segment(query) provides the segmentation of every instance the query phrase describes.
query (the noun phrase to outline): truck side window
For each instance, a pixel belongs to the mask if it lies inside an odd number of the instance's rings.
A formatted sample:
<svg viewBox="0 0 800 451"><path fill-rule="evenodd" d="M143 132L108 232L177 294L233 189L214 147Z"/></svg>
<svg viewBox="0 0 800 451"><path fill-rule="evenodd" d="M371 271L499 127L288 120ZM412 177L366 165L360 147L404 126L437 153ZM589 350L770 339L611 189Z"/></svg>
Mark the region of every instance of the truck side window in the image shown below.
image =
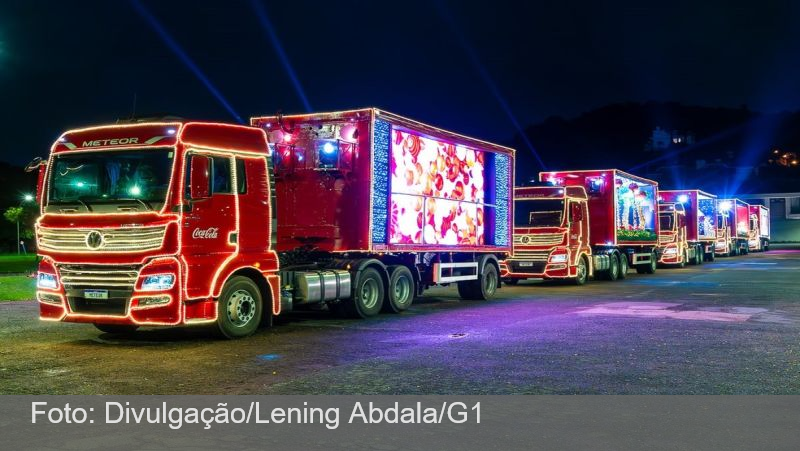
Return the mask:
<svg viewBox="0 0 800 451"><path fill-rule="evenodd" d="M236 158L236 163L235 170L236 168L237 194L245 194L247 191L247 185L245 165L245 160L240 158Z"/></svg>
<svg viewBox="0 0 800 451"><path fill-rule="evenodd" d="M231 165L230 158L224 157L212 157L212 179L211 183L212 187L212 195L221 193L228 194L232 193L231 184Z"/></svg>

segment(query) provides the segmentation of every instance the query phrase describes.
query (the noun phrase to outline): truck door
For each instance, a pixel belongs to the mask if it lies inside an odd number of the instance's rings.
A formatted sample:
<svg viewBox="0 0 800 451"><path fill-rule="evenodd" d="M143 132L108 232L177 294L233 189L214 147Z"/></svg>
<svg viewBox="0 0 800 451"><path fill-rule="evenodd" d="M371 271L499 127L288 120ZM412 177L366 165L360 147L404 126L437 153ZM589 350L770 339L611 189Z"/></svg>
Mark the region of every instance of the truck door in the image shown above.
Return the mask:
<svg viewBox="0 0 800 451"><path fill-rule="evenodd" d="M577 263L577 258L588 244L588 233L587 210L585 202L569 201L567 210L569 214L568 246L571 254L576 258L572 261L573 265Z"/></svg>
<svg viewBox="0 0 800 451"><path fill-rule="evenodd" d="M188 154L186 164L187 208L185 206L181 223L182 229L182 254L187 265L186 284L186 294L189 299L209 296L212 282L217 272L227 260L231 256L238 251L237 208L236 195L232 181L233 158L229 156L212 155L197 151L193 151ZM206 167L208 193L196 194L190 186L193 182L192 173Z"/></svg>

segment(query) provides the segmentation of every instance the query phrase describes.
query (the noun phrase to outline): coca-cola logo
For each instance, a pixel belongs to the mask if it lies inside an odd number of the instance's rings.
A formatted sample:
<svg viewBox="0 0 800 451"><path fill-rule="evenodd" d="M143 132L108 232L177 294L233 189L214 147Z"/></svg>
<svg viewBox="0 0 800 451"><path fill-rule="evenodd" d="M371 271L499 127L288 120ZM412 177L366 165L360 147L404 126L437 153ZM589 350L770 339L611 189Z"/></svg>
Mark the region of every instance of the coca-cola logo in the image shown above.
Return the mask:
<svg viewBox="0 0 800 451"><path fill-rule="evenodd" d="M218 228L214 227L209 227L211 228L203 229L195 228L192 233L192 239L216 239L218 236Z"/></svg>

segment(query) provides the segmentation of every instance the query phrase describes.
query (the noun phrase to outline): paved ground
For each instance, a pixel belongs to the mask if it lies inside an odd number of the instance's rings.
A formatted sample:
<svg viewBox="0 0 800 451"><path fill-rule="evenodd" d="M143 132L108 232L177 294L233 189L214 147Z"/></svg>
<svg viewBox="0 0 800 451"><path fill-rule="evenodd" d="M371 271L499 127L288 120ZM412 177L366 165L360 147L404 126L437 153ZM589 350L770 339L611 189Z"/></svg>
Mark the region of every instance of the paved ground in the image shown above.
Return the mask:
<svg viewBox="0 0 800 451"><path fill-rule="evenodd" d="M239 393L288 394L313 393L346 394L502 394L525 393L690 394L800 394L800 250L779 250L682 269L662 269L652 276L631 274L622 282L591 282L583 288L535 283L503 288L498 300L486 303L458 301L454 287L432 290L405 315L384 315L368 321L333 319L324 312L295 314L273 328L241 341L217 341L201 330L160 329L142 330L134 338L119 338L97 332L91 325L38 322L34 302L0 303L0 393L97 394L216 394Z"/></svg>

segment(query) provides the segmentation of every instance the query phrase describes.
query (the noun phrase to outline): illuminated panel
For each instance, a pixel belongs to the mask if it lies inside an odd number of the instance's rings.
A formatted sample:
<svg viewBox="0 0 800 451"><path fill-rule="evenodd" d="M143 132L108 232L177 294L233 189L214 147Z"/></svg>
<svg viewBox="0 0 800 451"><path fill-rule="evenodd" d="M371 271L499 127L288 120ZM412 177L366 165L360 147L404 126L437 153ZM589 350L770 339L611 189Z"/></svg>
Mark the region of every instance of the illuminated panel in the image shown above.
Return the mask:
<svg viewBox="0 0 800 451"><path fill-rule="evenodd" d="M391 130L390 123L376 118L374 122L373 147L373 155L372 162L373 166L372 189L372 230L371 235L372 243L386 244L387 239L388 207L389 161Z"/></svg>
<svg viewBox="0 0 800 451"><path fill-rule="evenodd" d="M698 196L698 239L714 239L716 236L716 223L717 219L716 206L716 201L712 198L698 193L697 198Z"/></svg>
<svg viewBox="0 0 800 451"><path fill-rule="evenodd" d="M655 241L657 237L655 232L656 208L655 187L650 185L615 174L616 203L615 208L615 217L618 241Z"/></svg>
<svg viewBox="0 0 800 451"><path fill-rule="evenodd" d="M508 246L511 233L509 229L509 224L511 220L509 208L510 188L510 177L513 170L511 166L511 159L508 155L502 154L495 154L495 191L496 195L495 220L495 235L494 244L500 246Z"/></svg>
<svg viewBox="0 0 800 451"><path fill-rule="evenodd" d="M419 135L404 129L393 128L392 132L391 149L391 215L389 225L389 244L484 245L484 229L483 225L485 180L484 152Z"/></svg>

